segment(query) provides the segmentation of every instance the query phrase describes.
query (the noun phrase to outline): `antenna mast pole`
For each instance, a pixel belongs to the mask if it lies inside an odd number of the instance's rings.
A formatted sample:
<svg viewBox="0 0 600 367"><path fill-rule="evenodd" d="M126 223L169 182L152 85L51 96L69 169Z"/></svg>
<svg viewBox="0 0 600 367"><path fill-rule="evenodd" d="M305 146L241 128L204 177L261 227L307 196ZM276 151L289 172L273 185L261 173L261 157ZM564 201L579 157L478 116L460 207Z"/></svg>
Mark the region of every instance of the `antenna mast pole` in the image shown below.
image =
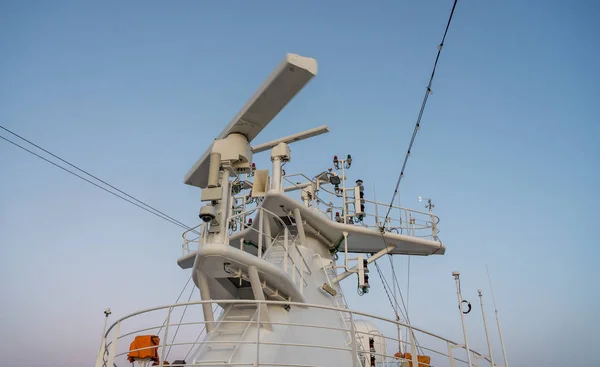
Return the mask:
<svg viewBox="0 0 600 367"><path fill-rule="evenodd" d="M491 361L492 367L496 365L495 364L493 356L492 349L489 337L488 329L487 324L484 308L482 298L482 292L479 288L478 292L483 320L486 337L488 348L489 356Z"/></svg>
<svg viewBox="0 0 600 367"><path fill-rule="evenodd" d="M468 367L472 367L471 355L471 351L469 347L467 335L467 331L465 322L464 318L464 314L462 310L462 305L463 301L461 293L460 286L459 272L453 272L452 274L455 280L456 284L459 310L461 317L463 332L468 363ZM469 308L470 311L470 305Z"/></svg>
<svg viewBox="0 0 600 367"><path fill-rule="evenodd" d="M498 311L496 305L490 276L489 271L487 264L486 265L486 271L487 273L494 306L495 316L497 324L503 354L504 362L504 367L509 367L506 354L505 346L502 333L498 315Z"/></svg>
<svg viewBox="0 0 600 367"><path fill-rule="evenodd" d="M96 362L95 366L101 366L103 362L104 352L105 347L106 349L106 343L105 336L108 318L111 313L111 312L110 308L107 308L104 312L105 316L104 323L103 331L102 333L100 347L98 353Z"/></svg>

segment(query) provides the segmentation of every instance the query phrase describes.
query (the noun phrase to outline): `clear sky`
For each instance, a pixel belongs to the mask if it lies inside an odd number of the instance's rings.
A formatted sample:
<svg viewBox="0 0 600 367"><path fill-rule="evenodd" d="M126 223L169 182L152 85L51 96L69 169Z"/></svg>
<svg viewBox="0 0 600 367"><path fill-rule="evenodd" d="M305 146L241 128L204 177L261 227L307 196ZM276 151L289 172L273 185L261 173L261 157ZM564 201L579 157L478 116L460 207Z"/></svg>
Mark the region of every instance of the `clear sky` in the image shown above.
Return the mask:
<svg viewBox="0 0 600 367"><path fill-rule="evenodd" d="M0 123L191 226L198 221L199 190L182 184L184 174L288 51L317 58L320 73L256 140L262 142L327 123L331 134L293 145L293 161L285 169L315 174L330 166L331 156L351 153L355 161L349 179L363 178L369 196L375 183L379 200L390 199L451 5L451 1L307 1L169 2L1 1L0 11ZM462 336L451 271L461 270L465 297L475 304L477 287L486 291L490 325L494 321L484 264L490 267L511 366L596 366L600 323L600 248L595 231L600 182L600 154L598 45L600 4L594 1L461 1L458 5L429 102L400 193L404 205L421 209L417 195L432 197L442 221L440 236L448 248L445 256L412 259L410 310L413 323L459 341ZM139 309L173 302L190 274L175 265L181 250L181 229L101 191L0 140L0 357L6 365L53 366L92 365L97 351L105 306L119 316ZM352 308L394 317L375 275L373 291L360 299L350 283L346 285ZM479 312L467 317L472 347L485 348ZM406 258L396 257L395 262L403 288L406 283ZM494 325L493 340L497 357L501 354ZM387 259L381 266L389 274Z"/></svg>

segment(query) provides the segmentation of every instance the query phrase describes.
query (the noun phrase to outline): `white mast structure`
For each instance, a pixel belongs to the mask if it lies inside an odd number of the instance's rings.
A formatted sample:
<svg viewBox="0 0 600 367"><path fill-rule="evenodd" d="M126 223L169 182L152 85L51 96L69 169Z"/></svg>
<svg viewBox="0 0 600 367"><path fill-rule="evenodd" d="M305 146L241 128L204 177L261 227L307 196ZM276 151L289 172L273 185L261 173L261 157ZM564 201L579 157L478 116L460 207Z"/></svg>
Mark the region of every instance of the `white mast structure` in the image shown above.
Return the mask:
<svg viewBox="0 0 600 367"><path fill-rule="evenodd" d="M488 351L492 366L496 366L494 361L492 347L490 341L488 330L487 323L483 302L482 290L480 288L478 291L478 295L480 300L480 304L482 315L487 344L488 348Z"/></svg>
<svg viewBox="0 0 600 367"><path fill-rule="evenodd" d="M410 361L413 366L427 366L418 357L415 332L441 340L449 346L445 364L463 363L453 357L451 350L465 346L398 321L348 310L339 282L355 274L359 294L369 291L368 265L387 254L402 255L443 255L446 249L437 237L438 218L432 213L394 207L401 217L383 224L383 231L378 223L366 224L370 215L364 207L388 206L364 198L363 180L357 180L355 187L346 187L346 170L351 166L352 158L334 160L335 169L341 169L341 178L332 168L317 175L300 175L306 182L295 183L282 173L282 164L292 160L290 144L329 132L324 126L258 145L251 145L256 137L317 73L316 59L288 54L241 110L217 137L187 174L183 182L201 189L200 225L184 232L183 254L176 263L183 269L191 269L194 284L199 288L202 302L164 306L134 314L160 310L169 311L159 346L160 366L166 365L165 354L172 346L191 345L193 350L185 366L292 366L361 367L405 364ZM182 306L198 306L202 308L206 334L202 340L178 342L171 333L176 324L171 318L171 311ZM139 349L119 352L117 343L128 345L135 333L120 334L121 327L132 315L117 320L106 332L96 366L110 366ZM384 336L374 322L392 323L394 334L400 327L408 329L409 341L402 341L399 336ZM271 150L272 171L255 168L252 155ZM319 192L328 192L343 204L339 207L318 198ZM408 354L387 352L388 345L401 345ZM218 318L213 312L214 302L224 310ZM344 252L344 264L336 265L338 252ZM301 190L300 201L285 194ZM187 238L196 231L201 235L195 239ZM328 209L324 212L318 208L323 203ZM141 364L149 361L130 357ZM369 317L375 321L357 320Z"/></svg>

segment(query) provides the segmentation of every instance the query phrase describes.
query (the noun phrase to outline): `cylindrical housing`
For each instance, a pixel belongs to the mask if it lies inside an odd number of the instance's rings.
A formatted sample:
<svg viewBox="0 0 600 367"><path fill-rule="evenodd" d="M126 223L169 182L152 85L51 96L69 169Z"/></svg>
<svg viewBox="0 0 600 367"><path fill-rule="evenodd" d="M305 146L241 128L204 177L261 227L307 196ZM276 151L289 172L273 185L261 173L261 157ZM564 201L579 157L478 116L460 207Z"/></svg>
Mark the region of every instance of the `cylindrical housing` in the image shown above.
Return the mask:
<svg viewBox="0 0 600 367"><path fill-rule="evenodd" d="M220 168L221 154L216 152L212 152L210 156L209 170L208 183L207 187L210 188L218 187L219 175Z"/></svg>

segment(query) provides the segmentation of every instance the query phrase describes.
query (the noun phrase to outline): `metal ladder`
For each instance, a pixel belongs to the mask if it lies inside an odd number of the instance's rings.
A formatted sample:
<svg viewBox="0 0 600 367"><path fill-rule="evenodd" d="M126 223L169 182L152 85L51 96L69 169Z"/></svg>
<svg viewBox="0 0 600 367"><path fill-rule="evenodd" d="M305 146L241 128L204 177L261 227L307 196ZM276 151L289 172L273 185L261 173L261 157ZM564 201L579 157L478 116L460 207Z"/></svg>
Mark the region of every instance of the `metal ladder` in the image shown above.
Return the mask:
<svg viewBox="0 0 600 367"><path fill-rule="evenodd" d="M226 366L231 365L233 359L249 329L256 319L257 311L256 304L232 304L227 309L222 318L217 322L217 326L214 331L210 333L207 339L209 343L205 343L197 355L203 360L196 360L194 364L199 366L220 364ZM215 341L219 341L219 343L210 343Z"/></svg>

